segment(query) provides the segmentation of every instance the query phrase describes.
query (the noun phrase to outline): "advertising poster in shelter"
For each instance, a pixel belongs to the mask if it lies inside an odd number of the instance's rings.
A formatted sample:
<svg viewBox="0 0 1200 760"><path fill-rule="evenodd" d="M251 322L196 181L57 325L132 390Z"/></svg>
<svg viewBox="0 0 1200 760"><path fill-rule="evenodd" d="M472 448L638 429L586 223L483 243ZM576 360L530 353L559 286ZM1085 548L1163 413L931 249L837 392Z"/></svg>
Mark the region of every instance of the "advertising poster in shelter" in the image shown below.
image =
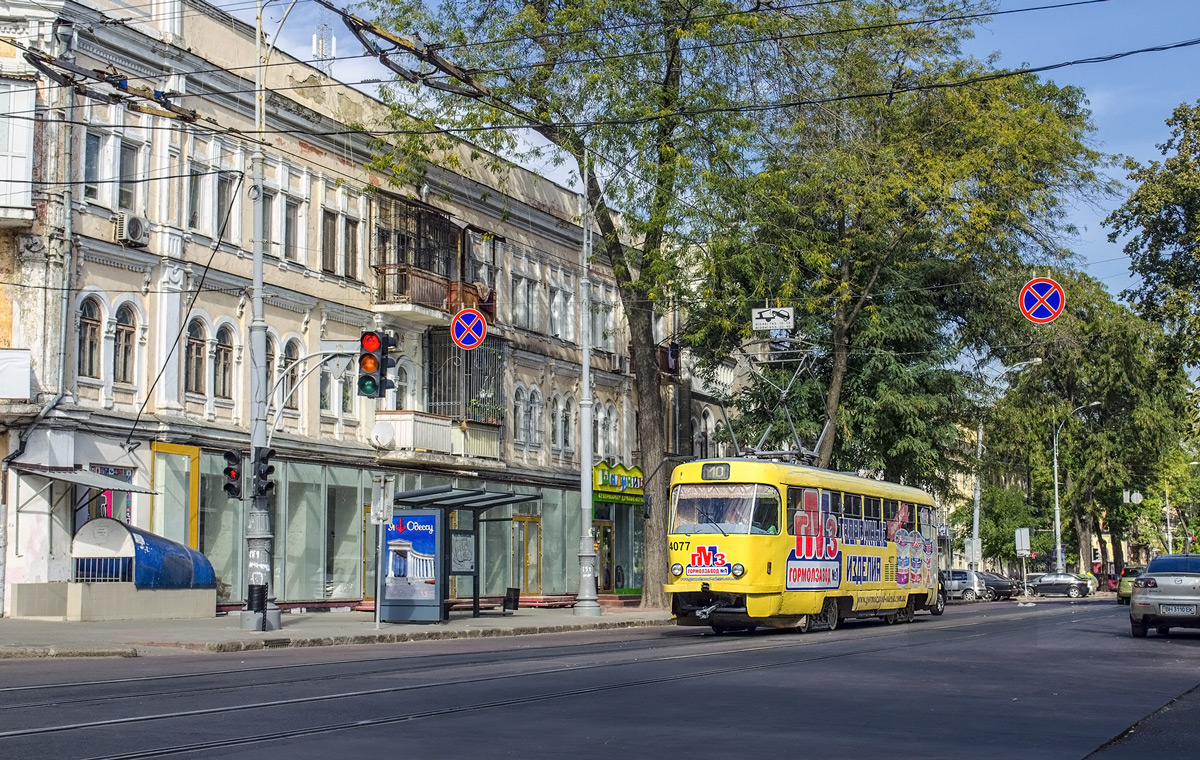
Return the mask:
<svg viewBox="0 0 1200 760"><path fill-rule="evenodd" d="M433 513L418 515L408 514L397 515L386 527L385 554L382 595L383 600L437 600L437 516Z"/></svg>

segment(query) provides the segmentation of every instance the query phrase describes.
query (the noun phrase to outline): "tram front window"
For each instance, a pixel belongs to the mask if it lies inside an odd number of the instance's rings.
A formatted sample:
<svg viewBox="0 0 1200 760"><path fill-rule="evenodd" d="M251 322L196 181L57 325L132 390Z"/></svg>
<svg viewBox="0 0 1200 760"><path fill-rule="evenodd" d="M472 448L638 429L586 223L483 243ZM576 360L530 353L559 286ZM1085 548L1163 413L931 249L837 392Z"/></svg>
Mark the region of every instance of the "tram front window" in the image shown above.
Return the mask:
<svg viewBox="0 0 1200 760"><path fill-rule="evenodd" d="M775 535L779 533L779 524L781 500L776 489L760 484L680 484L672 492L672 517L670 533L677 534L718 533L726 534Z"/></svg>

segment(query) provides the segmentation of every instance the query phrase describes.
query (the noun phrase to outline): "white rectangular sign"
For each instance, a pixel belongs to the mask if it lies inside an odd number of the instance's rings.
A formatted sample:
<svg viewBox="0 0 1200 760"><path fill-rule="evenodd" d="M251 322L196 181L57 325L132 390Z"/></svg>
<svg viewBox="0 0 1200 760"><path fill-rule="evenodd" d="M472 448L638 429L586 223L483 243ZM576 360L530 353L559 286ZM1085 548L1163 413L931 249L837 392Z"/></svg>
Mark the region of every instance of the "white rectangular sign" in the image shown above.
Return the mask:
<svg viewBox="0 0 1200 760"><path fill-rule="evenodd" d="M1026 557L1030 556L1030 530L1027 528L1018 528L1015 532L1015 541L1017 556Z"/></svg>
<svg viewBox="0 0 1200 760"><path fill-rule="evenodd" d="M752 310L752 330L790 330L794 328L794 311L792 307L778 307L776 308L761 308Z"/></svg>

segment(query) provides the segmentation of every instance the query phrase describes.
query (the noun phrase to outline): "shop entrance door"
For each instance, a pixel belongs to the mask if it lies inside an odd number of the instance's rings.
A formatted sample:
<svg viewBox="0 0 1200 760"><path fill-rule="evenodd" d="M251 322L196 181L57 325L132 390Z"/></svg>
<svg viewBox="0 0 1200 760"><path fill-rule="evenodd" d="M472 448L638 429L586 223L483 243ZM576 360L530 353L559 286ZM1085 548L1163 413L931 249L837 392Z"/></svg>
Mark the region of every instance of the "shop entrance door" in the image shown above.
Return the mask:
<svg viewBox="0 0 1200 760"><path fill-rule="evenodd" d="M613 521L593 521L594 548L597 558L597 593L612 593L615 588L615 531Z"/></svg>
<svg viewBox="0 0 1200 760"><path fill-rule="evenodd" d="M541 595L540 581L540 535L540 517L515 514L512 518L512 586L520 589L522 594Z"/></svg>

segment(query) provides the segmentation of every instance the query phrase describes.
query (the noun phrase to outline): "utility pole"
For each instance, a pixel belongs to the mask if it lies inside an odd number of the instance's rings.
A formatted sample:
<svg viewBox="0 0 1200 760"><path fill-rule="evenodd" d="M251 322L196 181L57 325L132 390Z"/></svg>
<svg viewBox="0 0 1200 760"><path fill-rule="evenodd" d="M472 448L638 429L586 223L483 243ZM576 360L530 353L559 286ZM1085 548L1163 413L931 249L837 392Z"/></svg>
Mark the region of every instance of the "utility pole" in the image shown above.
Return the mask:
<svg viewBox="0 0 1200 760"><path fill-rule="evenodd" d="M593 442L592 435L593 418L590 362L591 358L590 277L590 210L587 191L588 154L585 149L581 173L583 188L581 203L581 225L582 229L580 297L581 323L582 368L580 409L581 415L580 433L581 469L580 476L581 498L581 528L579 557L580 571L580 583L573 611L575 616L598 616L602 614L597 599L596 570L596 557L592 532L592 497Z"/></svg>
<svg viewBox="0 0 1200 760"><path fill-rule="evenodd" d="M263 290L264 224L265 202L263 189L265 156L259 141L254 150L251 160L251 193L253 204L253 259L250 337L250 427L252 460L267 446L267 401L266 330ZM273 542L268 506L269 492L253 483L246 526L247 554L247 605L242 614L242 629L277 630L281 627L281 617L269 587L273 580L272 548ZM256 1L255 129L260 135L265 128L265 66L270 49L263 53L263 0ZM251 610L250 600L264 593L266 597L266 608L261 614ZM254 587L266 587L266 592Z"/></svg>

